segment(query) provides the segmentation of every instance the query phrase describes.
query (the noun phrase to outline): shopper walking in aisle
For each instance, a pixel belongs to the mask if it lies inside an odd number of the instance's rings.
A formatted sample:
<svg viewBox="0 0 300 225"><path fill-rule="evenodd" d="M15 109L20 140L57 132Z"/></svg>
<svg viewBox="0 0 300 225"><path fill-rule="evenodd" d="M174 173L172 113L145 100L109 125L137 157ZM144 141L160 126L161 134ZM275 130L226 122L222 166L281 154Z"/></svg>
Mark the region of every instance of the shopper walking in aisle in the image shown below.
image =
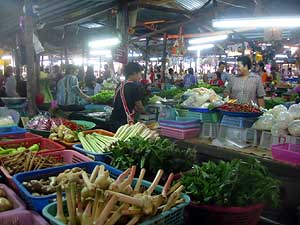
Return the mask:
<svg viewBox="0 0 300 225"><path fill-rule="evenodd" d="M265 64L261 61L257 64L256 69L256 70L258 74L261 78L262 79L262 83L265 85L267 82L271 82L272 80L271 76L268 76L268 75L265 69Z"/></svg>
<svg viewBox="0 0 300 225"><path fill-rule="evenodd" d="M110 128L113 133L121 126L128 123L130 124L134 122L134 116L136 111L142 113L144 112L144 107L141 100L142 98L142 93L141 86L139 82L141 78L141 73L143 69L138 63L131 62L126 65L124 69L124 73L126 80L121 83L116 90L115 95L112 114L110 118Z"/></svg>
<svg viewBox="0 0 300 225"><path fill-rule="evenodd" d="M197 84L197 79L195 75L194 76L194 72L193 68L189 68L188 70L188 74L185 75L184 80L184 88L189 88L194 85Z"/></svg>
<svg viewBox="0 0 300 225"><path fill-rule="evenodd" d="M249 72L251 68L251 59L247 56L242 56L237 59L237 69L238 75L235 77L231 77L231 78L225 90L224 95L225 97L229 96L232 99L237 99L239 103L244 104L251 104L252 102L256 103L260 106L264 107L264 101L265 91L260 77L256 74Z"/></svg>
<svg viewBox="0 0 300 225"><path fill-rule="evenodd" d="M94 93L94 89L96 82L96 78L94 74L94 68L92 66L88 66L86 73L85 80L86 93L88 96L92 96Z"/></svg>

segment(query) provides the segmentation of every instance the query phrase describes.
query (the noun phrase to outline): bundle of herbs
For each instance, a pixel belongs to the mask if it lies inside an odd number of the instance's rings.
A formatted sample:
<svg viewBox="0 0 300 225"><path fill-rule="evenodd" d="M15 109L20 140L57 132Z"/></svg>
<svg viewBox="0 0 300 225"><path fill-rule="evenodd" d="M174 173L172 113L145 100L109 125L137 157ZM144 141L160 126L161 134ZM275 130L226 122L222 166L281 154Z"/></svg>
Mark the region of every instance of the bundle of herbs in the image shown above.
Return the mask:
<svg viewBox="0 0 300 225"><path fill-rule="evenodd" d="M238 206L240 207L252 205L260 203L266 203L270 204L274 207L277 207L279 203L279 181L271 177L265 167L256 159L252 159L248 161L236 160L228 162L221 161L217 164L213 162L203 163L201 167L196 165L192 171L183 175L180 181L186 188L186 192L191 196L193 202L197 204L227 207Z"/></svg>
<svg viewBox="0 0 300 225"><path fill-rule="evenodd" d="M140 137L134 137L129 140L125 142L123 141L119 141L113 145L112 151L112 155L113 159L111 165L121 170L124 170L132 165L137 165L138 168L145 168L148 172L148 178L152 178L155 174L158 169L163 169L167 175L169 172L177 173L182 172L191 169L196 160L196 151L193 149L181 149L176 146L176 144L167 139L162 138L155 140L148 139L146 140Z"/></svg>

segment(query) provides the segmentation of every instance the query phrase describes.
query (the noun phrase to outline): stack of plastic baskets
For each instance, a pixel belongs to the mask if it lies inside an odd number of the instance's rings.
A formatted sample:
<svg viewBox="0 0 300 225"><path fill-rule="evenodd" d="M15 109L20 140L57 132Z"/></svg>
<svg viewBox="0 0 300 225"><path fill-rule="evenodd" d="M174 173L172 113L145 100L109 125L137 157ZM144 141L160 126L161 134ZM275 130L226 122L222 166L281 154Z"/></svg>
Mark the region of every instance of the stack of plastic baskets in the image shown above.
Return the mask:
<svg viewBox="0 0 300 225"><path fill-rule="evenodd" d="M201 120L182 117L177 117L176 120L161 120L159 121L160 127L160 135L168 137L182 140L184 139L188 139L192 138L197 137L200 131L200 121Z"/></svg>
<svg viewBox="0 0 300 225"><path fill-rule="evenodd" d="M264 149L266 149L270 150L272 145L281 144L290 143L290 136L286 135L282 136L274 136L268 131L262 131L260 141L259 148Z"/></svg>

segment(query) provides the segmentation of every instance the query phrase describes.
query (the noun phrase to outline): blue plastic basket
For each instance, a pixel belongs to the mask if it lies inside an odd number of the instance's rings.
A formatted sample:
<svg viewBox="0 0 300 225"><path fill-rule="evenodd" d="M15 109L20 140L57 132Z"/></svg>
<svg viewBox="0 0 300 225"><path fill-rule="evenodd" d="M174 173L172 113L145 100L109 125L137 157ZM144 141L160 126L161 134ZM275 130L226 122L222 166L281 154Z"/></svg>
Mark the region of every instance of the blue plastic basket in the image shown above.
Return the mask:
<svg viewBox="0 0 300 225"><path fill-rule="evenodd" d="M100 162L86 162L84 163L80 163L69 165L52 168L44 169L30 172L20 173L13 176L13 180L16 185L17 186L21 196L27 204L29 208L40 213L45 206L53 202L56 198L56 194L53 194L45 196L38 197L34 196L23 186L22 182L31 180L36 179L44 178L57 175L67 169L72 169L70 168L78 167L84 169L87 173L91 173L96 165L104 165L106 169L110 172L110 176L114 178L120 175L122 171L116 169L104 163Z"/></svg>
<svg viewBox="0 0 300 225"><path fill-rule="evenodd" d="M1 127L0 128L0 136L14 134L23 134L27 132L26 129L21 128L17 126L3 126Z"/></svg>
<svg viewBox="0 0 300 225"><path fill-rule="evenodd" d="M223 126L235 128L248 128L252 127L252 126L257 119L256 117L252 118L240 117L235 117L224 115L222 119L221 124Z"/></svg>
<svg viewBox="0 0 300 225"><path fill-rule="evenodd" d="M152 224L159 225L180 225L184 224L184 208L190 203L190 199L188 195L182 193L181 197L186 201L174 207L169 210L162 213L152 218L148 219L141 223L138 224L140 225L154 225ZM65 224L59 221L55 218L56 212L56 202L55 202L48 205L44 208L42 214L43 212L44 217L47 218L52 225L63 225ZM141 185L147 188L152 184L150 182L143 180ZM162 186L157 186L154 192L154 193L158 194L162 192Z"/></svg>
<svg viewBox="0 0 300 225"><path fill-rule="evenodd" d="M106 162L108 162L106 161L110 159L110 157L109 156L113 153L107 152L109 153L96 153L89 151L85 150L82 145L83 144L76 144L72 146L74 147L73 148L77 151L87 156L96 161Z"/></svg>
<svg viewBox="0 0 300 225"><path fill-rule="evenodd" d="M262 115L264 113L262 112L257 113L249 112L232 112L220 110L219 111L224 115L235 117L244 117L248 118L250 117L254 118L252 117L258 117Z"/></svg>

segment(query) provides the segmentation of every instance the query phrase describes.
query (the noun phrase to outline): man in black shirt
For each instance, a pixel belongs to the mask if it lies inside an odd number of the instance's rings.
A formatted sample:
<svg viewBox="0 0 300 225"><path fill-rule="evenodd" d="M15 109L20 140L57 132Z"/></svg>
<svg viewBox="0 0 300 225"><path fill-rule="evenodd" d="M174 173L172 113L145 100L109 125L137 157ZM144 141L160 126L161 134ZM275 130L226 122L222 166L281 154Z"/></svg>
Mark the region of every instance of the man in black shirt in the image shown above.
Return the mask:
<svg viewBox="0 0 300 225"><path fill-rule="evenodd" d="M124 69L124 73L126 81L122 82L116 90L115 98L114 101L112 114L110 118L110 127L112 132L116 132L119 127L125 124L129 123L129 124L134 122L134 117L135 111L144 112L144 108L141 100L142 98L142 93L141 86L138 82L140 81L141 77L142 67L137 63L131 62L126 65Z"/></svg>

